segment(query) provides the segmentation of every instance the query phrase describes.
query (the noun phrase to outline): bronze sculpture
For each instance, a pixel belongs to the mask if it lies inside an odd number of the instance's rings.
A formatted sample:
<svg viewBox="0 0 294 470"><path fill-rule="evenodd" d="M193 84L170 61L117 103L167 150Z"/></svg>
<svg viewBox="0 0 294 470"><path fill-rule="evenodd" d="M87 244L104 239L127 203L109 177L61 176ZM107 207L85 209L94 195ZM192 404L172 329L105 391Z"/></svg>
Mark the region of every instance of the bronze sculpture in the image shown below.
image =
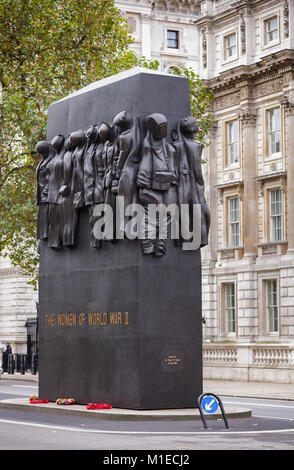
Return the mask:
<svg viewBox="0 0 294 470"><path fill-rule="evenodd" d="M83 186L80 191L76 190L76 168L73 164L73 194L84 193L84 201L75 209L79 215L78 238L74 249L65 248L56 254L48 245L46 240L40 240L38 327L40 332L39 389L40 396L55 401L57 396L73 393L77 403L84 404L95 401L110 403L114 407L136 410L184 409L193 407L196 399L202 392L201 256L198 230L195 244L183 241L181 249L176 244L172 231L174 224L167 219L168 232L166 240L160 230L161 217L154 221L155 240L150 240L151 254L144 254L140 237L130 240L127 234L137 216L127 207L136 206L144 221L149 200L160 214L159 207L174 204L177 210L177 166L173 164L176 150L172 143L170 130L177 127L178 121L190 114L189 81L185 78L138 68L90 85L49 106L47 124L48 142L57 134L67 135L81 130L84 153L79 155L80 173L83 177ZM104 202L109 198L114 205L114 218L121 198L126 202L124 239L120 239L119 224L114 237L103 214L113 207ZM139 123L140 136L133 142L135 119ZM152 165L149 175L143 174L143 161ZM96 170L94 182L90 182L89 164ZM197 204L197 217L193 219L200 229L199 204ZM92 234L97 243L102 240L100 249L92 245ZM103 127L106 132L105 146L101 138ZM137 199L138 203L129 205L127 201ZM100 138L95 141L96 127ZM129 170L134 170L135 182ZM138 187L138 181L148 183ZM72 158L78 155L75 148ZM139 142L139 154L135 149ZM89 217L93 208L93 220Z"/></svg>
<svg viewBox="0 0 294 470"><path fill-rule="evenodd" d="M138 202L136 180L138 169L138 163L140 160L140 133L138 120L126 111L122 111L115 117L113 122L119 129L119 133L117 147L117 157L115 169L116 171L116 178L118 181L118 188L117 195L124 198L124 205L125 207ZM128 217L122 212L119 217L120 223L120 230L123 235L127 228ZM130 227L127 234L128 238L133 238L134 227Z"/></svg>
<svg viewBox="0 0 294 470"><path fill-rule="evenodd" d="M76 148L70 140L70 135L68 135L65 141L65 146L64 144L65 151L63 161L64 168L63 172L63 183L58 191L61 196L60 207L60 228L63 247L74 247L76 240L76 234L78 222L78 210L75 208L73 203L74 199L74 191L73 166L73 154Z"/></svg>
<svg viewBox="0 0 294 470"><path fill-rule="evenodd" d="M62 135L55 136L51 143L44 141L39 142L36 148L43 158L37 169L37 193L38 215L37 238L41 240L48 240L48 246L56 250L75 246L80 209L84 207L88 208L90 229L90 246L97 248L101 246L101 239L96 237L93 230L95 223L102 215L95 214L95 208L102 204L109 205L112 211L114 227L113 235L103 234L102 240L115 242L117 214L119 217L120 237L136 238L135 223L124 211L126 207L141 203L143 214L139 222L143 253L162 257L166 252L166 239L170 234L173 215L167 210L165 222L167 232L162 234L158 219L158 212L162 205L167 208L171 205L189 205L188 224L192 230L192 205L201 205L201 246L207 245L210 223L210 215L204 192L204 183L201 165L202 145L194 139L199 129L194 117L186 117L179 120L176 130L172 130L172 143L167 142L167 119L163 114L154 113L145 118L146 135L142 142L139 123L140 117L135 117L127 111L120 111L110 125L104 122L90 126L86 131L81 129L70 133L66 138ZM150 217L150 204L155 208L155 216ZM119 198L123 200L123 210L117 202ZM182 239L176 242L181 246Z"/></svg>
<svg viewBox="0 0 294 470"><path fill-rule="evenodd" d="M156 256L161 256L165 254L166 250L166 240L160 236L158 222L153 218L148 217L148 205L153 204L157 205L164 204L167 206L171 203L176 202L176 174L174 164L174 150L172 146L166 142L165 138L167 134L167 120L165 116L158 113L154 113L146 118L147 135L144 140L142 150L142 156L137 177L137 185L139 189L139 200L143 204L145 212L145 228L146 238L142 240L143 252L148 255L152 253ZM148 232L153 233L153 237L149 238ZM170 223L170 217L167 221L167 227Z"/></svg>
<svg viewBox="0 0 294 470"><path fill-rule="evenodd" d="M93 197L95 182L94 164L93 159L99 140L98 128L96 125L91 127L86 131L86 136L88 140L88 144L84 159L84 170L83 174L84 182L84 191L85 207L93 205Z"/></svg>
<svg viewBox="0 0 294 470"><path fill-rule="evenodd" d="M63 181L64 173L63 159L64 155L64 143L65 139L63 135L57 135L52 139L51 143L54 153L53 157L49 163L49 171L50 173L48 187L49 219L48 246L58 251L62 246L62 242L60 234L60 204L62 196L59 191Z"/></svg>
<svg viewBox="0 0 294 470"><path fill-rule="evenodd" d="M38 206L37 225L37 240L46 240L48 237L48 223L49 225L48 216L48 189L50 172L48 167L53 155L52 147L50 143L46 141L40 141L36 146L36 150L42 157L42 161L38 164L36 172L37 185L36 198L36 202Z"/></svg>
<svg viewBox="0 0 294 470"><path fill-rule="evenodd" d="M116 213L116 200L117 188L118 184L116 177L117 144L118 135L119 131L118 127L113 124L111 126L107 125L107 140L105 141L102 158L105 170L104 183L105 199L105 203L112 209L113 219L115 221ZM114 242L115 238L115 222L114 223L114 232L112 237L106 236L105 235L104 240Z"/></svg>
<svg viewBox="0 0 294 470"><path fill-rule="evenodd" d="M70 134L70 143L75 146L75 150L73 154L73 163L74 195L74 199L73 203L75 208L78 209L84 206L84 156L87 146L87 140L85 132L83 130L79 130L74 132Z"/></svg>
<svg viewBox="0 0 294 470"><path fill-rule="evenodd" d="M178 205L187 204L191 205L196 204L201 204L201 246L207 245L210 225L210 215L204 192L204 183L201 164L202 145L193 139L198 132L198 125L195 117L185 117L179 121L177 131L172 133L174 141L173 144L176 150L176 164L178 171ZM190 220L190 231L192 228L192 224Z"/></svg>
<svg viewBox="0 0 294 470"><path fill-rule="evenodd" d="M91 228L90 237L90 246L97 248L101 246L101 240L97 240L93 235L93 227L96 219L93 213L96 205L104 202L104 189L103 185L104 177L104 170L102 157L103 155L104 143L107 137L107 133L105 134L104 124L102 124L98 127L97 125L89 128L87 132L87 138L89 139L89 143L84 162L84 179L85 201L85 206L88 207L90 228Z"/></svg>

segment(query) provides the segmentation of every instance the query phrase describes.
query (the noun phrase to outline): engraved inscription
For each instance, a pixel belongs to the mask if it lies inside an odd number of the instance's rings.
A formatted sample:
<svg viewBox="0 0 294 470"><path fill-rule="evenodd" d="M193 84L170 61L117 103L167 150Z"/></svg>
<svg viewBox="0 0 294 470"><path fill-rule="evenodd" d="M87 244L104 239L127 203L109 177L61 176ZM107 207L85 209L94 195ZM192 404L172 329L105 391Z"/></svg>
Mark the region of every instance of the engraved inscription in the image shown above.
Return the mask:
<svg viewBox="0 0 294 470"><path fill-rule="evenodd" d="M162 372L181 372L183 368L184 362L184 355L183 350L179 349L173 350L163 350L161 353L161 368Z"/></svg>
<svg viewBox="0 0 294 470"><path fill-rule="evenodd" d="M179 365L180 361L181 363L181 358L180 358L175 355L170 355L164 359L164 362L169 365Z"/></svg>
<svg viewBox="0 0 294 470"><path fill-rule="evenodd" d="M44 314L45 322L45 326L49 328L56 327L82 327L86 326L93 327L102 327L107 325L114 326L118 326L129 325L129 312L100 312L96 313L83 313L75 314L77 313L55 314Z"/></svg>

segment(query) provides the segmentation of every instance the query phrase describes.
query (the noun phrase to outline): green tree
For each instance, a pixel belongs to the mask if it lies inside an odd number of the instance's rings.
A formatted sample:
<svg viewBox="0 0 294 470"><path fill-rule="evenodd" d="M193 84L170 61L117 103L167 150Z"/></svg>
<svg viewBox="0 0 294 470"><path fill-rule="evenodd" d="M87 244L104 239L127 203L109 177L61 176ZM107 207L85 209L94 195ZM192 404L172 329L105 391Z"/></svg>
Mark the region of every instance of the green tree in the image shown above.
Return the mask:
<svg viewBox="0 0 294 470"><path fill-rule="evenodd" d="M190 99L191 115L197 119L199 127L199 133L195 138L202 143L205 148L209 143L207 140L207 135L214 122L214 118L211 112L211 107L214 96L213 91L206 87L197 73L191 68L176 66L174 66L171 73L182 76L188 79L189 83Z"/></svg>
<svg viewBox="0 0 294 470"><path fill-rule="evenodd" d="M46 110L51 103L92 82L131 67L135 62L135 57L128 47L133 41L125 21L120 15L112 0L0 0L0 84L2 84L2 98L0 104L0 251L8 255L13 265L21 266L33 279L34 285L38 259L36 248L35 168L39 157L35 153L36 142L46 138Z"/></svg>

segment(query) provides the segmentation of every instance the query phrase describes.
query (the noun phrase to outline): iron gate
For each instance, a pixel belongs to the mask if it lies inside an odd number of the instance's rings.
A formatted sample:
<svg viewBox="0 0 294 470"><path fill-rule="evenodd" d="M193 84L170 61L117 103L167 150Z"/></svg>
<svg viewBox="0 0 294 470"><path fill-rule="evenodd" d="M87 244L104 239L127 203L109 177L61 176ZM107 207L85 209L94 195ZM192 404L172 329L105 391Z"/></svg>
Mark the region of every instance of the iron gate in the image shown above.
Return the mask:
<svg viewBox="0 0 294 470"><path fill-rule="evenodd" d="M27 334L27 362L26 369L32 369L33 364L32 363L32 358L38 358L39 351L38 330L38 318L36 317L29 317L26 322Z"/></svg>

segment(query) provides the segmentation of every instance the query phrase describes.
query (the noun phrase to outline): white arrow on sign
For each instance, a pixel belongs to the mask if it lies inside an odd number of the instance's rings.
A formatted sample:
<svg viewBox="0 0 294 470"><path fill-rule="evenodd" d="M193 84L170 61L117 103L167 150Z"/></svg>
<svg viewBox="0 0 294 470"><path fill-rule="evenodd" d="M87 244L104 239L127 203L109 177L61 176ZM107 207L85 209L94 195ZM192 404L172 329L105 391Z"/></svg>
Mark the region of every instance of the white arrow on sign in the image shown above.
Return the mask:
<svg viewBox="0 0 294 470"><path fill-rule="evenodd" d="M209 403L205 403L204 407L205 411L210 411L212 406L215 401L214 397Z"/></svg>

